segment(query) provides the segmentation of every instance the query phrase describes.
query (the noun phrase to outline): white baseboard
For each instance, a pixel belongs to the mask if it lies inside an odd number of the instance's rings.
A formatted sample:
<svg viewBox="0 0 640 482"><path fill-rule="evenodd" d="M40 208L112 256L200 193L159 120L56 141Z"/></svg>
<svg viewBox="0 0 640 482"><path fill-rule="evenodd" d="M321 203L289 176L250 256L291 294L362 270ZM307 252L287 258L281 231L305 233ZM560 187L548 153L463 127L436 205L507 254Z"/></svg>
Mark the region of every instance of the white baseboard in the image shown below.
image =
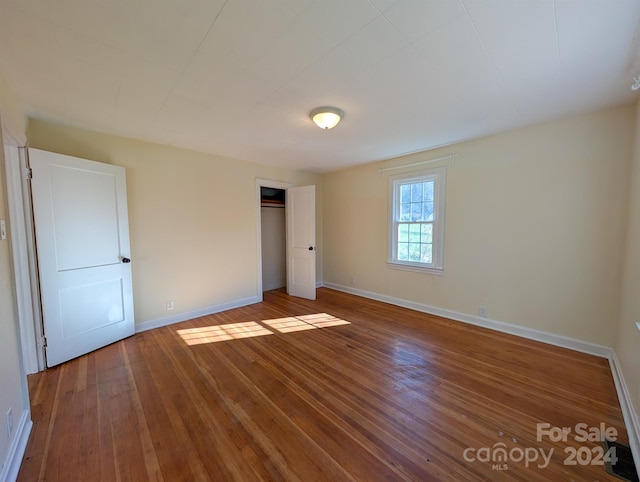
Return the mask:
<svg viewBox="0 0 640 482"><path fill-rule="evenodd" d="M640 477L640 422L632 401L632 399L623 375L619 360L614 350L609 360L610 365L620 404L629 439L629 443L633 456L636 468Z"/></svg>
<svg viewBox="0 0 640 482"><path fill-rule="evenodd" d="M341 285L324 282L325 287L380 301L426 313L431 314L466 323L546 343L605 358L609 358L613 350L610 347L526 327L478 316L463 313L415 302Z"/></svg>
<svg viewBox="0 0 640 482"><path fill-rule="evenodd" d="M262 297L255 296L229 302L198 309L152 320L141 322L136 324L136 333L173 324L216 313L260 302Z"/></svg>
<svg viewBox="0 0 640 482"><path fill-rule="evenodd" d="M0 482L14 482L17 478L25 451L33 423L30 419L30 411L25 409L22 413L18 424L16 428L16 434L10 446L5 463L0 472Z"/></svg>

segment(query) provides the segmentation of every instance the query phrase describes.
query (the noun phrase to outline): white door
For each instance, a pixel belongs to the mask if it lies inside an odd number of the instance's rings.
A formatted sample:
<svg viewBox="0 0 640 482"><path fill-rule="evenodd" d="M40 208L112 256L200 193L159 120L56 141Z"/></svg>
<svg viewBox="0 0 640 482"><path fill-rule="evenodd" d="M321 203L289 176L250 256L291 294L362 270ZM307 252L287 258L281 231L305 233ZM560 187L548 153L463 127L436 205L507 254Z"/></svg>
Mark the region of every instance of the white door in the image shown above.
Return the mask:
<svg viewBox="0 0 640 482"><path fill-rule="evenodd" d="M315 186L307 186L287 189L286 194L287 228L287 291L289 295L316 300L316 256L315 233Z"/></svg>
<svg viewBox="0 0 640 482"><path fill-rule="evenodd" d="M32 191L45 337L46 343L47 366L53 366L134 334L135 328L134 322L125 172L124 168L35 149L29 149L30 164L33 172Z"/></svg>

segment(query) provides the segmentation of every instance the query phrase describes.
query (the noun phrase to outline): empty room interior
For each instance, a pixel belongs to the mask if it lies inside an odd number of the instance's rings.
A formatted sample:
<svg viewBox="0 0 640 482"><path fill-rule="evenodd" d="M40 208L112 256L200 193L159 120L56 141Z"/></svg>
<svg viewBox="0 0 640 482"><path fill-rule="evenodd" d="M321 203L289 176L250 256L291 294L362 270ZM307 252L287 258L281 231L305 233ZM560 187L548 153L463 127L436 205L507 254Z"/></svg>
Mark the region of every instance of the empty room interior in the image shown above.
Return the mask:
<svg viewBox="0 0 640 482"><path fill-rule="evenodd" d="M3 142L0 187L0 482L46 480L319 480L326 481L421 480L638 480L640 457L640 3L636 0L92 0L88 1L0 0L0 117Z"/></svg>

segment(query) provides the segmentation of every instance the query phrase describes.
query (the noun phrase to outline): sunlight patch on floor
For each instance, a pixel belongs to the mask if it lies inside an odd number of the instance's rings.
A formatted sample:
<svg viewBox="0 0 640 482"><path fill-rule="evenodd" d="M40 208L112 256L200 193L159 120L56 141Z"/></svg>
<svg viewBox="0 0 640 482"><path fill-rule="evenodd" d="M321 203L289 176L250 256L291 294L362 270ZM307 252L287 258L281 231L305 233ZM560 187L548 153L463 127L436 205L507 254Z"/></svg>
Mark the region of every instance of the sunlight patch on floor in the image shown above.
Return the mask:
<svg viewBox="0 0 640 482"><path fill-rule="evenodd" d="M184 341L189 345L195 345L253 337L273 334L274 333L256 322L243 322L241 323L235 323L178 330L176 331Z"/></svg>
<svg viewBox="0 0 640 482"><path fill-rule="evenodd" d="M316 314L299 316L298 319L299 319L314 326L314 327L321 328L350 324L351 323L347 321L326 313L320 313Z"/></svg>
<svg viewBox="0 0 640 482"><path fill-rule="evenodd" d="M187 345L196 345L274 334L270 329L285 333L317 329L350 324L350 322L326 313L318 313L307 315L266 320L225 324L177 330L178 335L182 338Z"/></svg>
<svg viewBox="0 0 640 482"><path fill-rule="evenodd" d="M316 329L316 327L312 325L305 322L297 317L288 317L284 318L267 320L262 320L262 324L263 323L272 328L282 333L286 333L307 330Z"/></svg>
<svg viewBox="0 0 640 482"><path fill-rule="evenodd" d="M350 322L325 313L316 313L318 314L305 315L269 320L261 320L264 324L283 333L308 330L320 328L350 324Z"/></svg>

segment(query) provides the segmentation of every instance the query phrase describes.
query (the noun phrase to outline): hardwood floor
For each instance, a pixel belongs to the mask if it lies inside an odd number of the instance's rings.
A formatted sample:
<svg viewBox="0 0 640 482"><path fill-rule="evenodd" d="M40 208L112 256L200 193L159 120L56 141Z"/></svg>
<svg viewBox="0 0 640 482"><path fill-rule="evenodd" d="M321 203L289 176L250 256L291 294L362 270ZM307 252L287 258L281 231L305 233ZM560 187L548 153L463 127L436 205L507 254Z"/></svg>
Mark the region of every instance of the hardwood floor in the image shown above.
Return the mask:
<svg viewBox="0 0 640 482"><path fill-rule="evenodd" d="M624 445L628 441L607 360L325 289L319 289L317 302L288 297L281 291L266 292L264 302L139 334L29 378L34 426L19 476L20 481L271 480L303 481L446 480L590 480L617 480L598 465L563 465L571 450L579 450L583 461L599 451L600 442L576 442L575 424L613 427ZM572 428L566 442L537 441L537 422ZM472 461L501 446L507 450L507 470L494 470L492 462ZM535 451L539 459L528 464L518 456ZM544 468L540 450L553 452L549 464Z"/></svg>

